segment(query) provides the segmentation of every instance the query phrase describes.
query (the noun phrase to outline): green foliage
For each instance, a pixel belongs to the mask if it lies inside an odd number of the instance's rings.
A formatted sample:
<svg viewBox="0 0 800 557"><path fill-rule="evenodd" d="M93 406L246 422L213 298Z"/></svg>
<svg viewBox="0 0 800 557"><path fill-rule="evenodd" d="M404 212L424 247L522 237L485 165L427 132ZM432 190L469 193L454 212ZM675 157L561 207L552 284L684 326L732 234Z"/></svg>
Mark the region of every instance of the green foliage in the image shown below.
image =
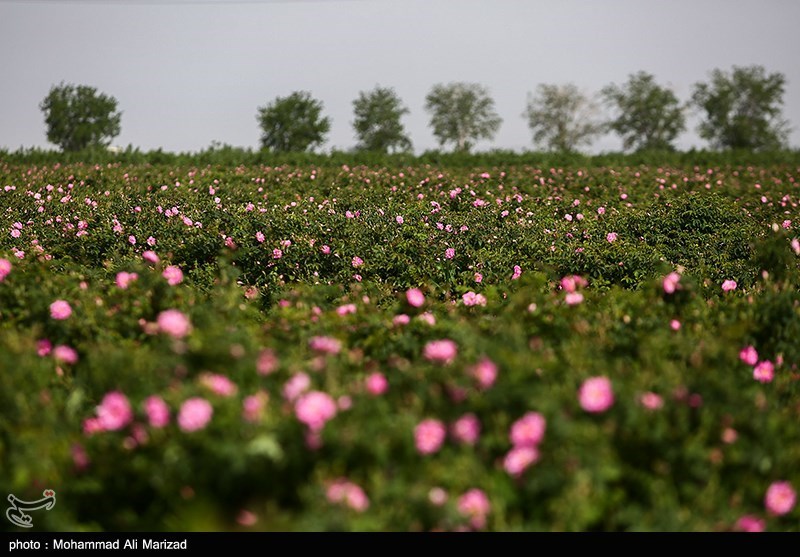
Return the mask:
<svg viewBox="0 0 800 557"><path fill-rule="evenodd" d="M532 132L534 142L543 145L551 151L569 153L577 151L581 146L590 144L593 138L603 132L605 127L597 118L598 109L595 103L573 84L561 85L539 84L536 95L529 95L527 107L523 115L527 120Z"/></svg>
<svg viewBox="0 0 800 557"><path fill-rule="evenodd" d="M404 105L393 89L377 87L370 92L360 92L359 96L353 103L355 118L353 126L359 139L358 149L373 152L383 153L394 152L409 152L412 148L412 144L406 133L400 120L409 110Z"/></svg>
<svg viewBox="0 0 800 557"><path fill-rule="evenodd" d="M117 112L117 100L113 97L98 93L96 88L85 85L62 84L53 86L39 106L44 114L48 141L57 145L65 152L73 152L88 149L108 146L113 138L119 135L121 126L121 112Z"/></svg>
<svg viewBox="0 0 800 557"><path fill-rule="evenodd" d="M787 164L742 164L626 165L555 164L555 154L540 164L503 164L504 157L429 154L430 159L364 158L393 165L358 165L341 153L322 158L307 154L265 159L217 144L199 160L171 158L169 164L111 162L66 164L1 162L0 258L11 263L0 284L0 492L33 499L47 486L59 494L56 508L33 516L38 530L452 530L477 528L458 502L471 489L481 489L490 501L486 530L727 531L745 514L764 520L768 530L797 532L799 507L780 517L764 510L764 494L773 481L787 481L800 490L800 424L798 418L800 347L800 259L793 246L800 218L792 187L800 178L796 156L786 152ZM541 413L547 424L536 462L517 477L506 472L511 426L529 411ZM285 386L300 374L338 403L335 415L316 433L301 422ZM117 430L89 432L105 395L122 392L131 405L132 420ZM584 379L606 375L613 385L614 404L602 414L585 412L576 395ZM416 449L414 431L422 419L439 419L449 432L438 451L424 456ZM210 402L214 414L204 428L188 432L177 419L185 402L197 396ZM749 344L775 365L774 381L759 383L738 352ZM174 339L157 325L160 312L179 309L193 325L186 337ZM450 338L459 348L452 362L442 365L424 357L427 343ZM369 502L360 510L330 489L343 479L359 486ZM151 425L144 403L151 395L162 398L171 412L168 425ZM580 303L569 305L560 279L574 273L587 280ZM481 423L475 444L460 441L454 423L471 414ZM497 379L488 389L476 383L475 366L486 357L497 366ZM44 341L76 349L77 363L58 362ZM312 338L331 335L342 343L337 353L314 351ZM51 318L49 306L56 298L69 301L73 313L66 321ZM370 394L366 378L379 371L389 383L385 394ZM170 286L162 273L170 264L182 268L184 281ZM405 291L414 286L425 293L421 308L409 303ZM214 390L208 374L224 376L235 388ZM663 277L680 271L676 292L665 292ZM486 304L466 305L469 292L484 295ZM123 288L116 280L121 271L138 276ZM143 250L157 251L160 263L145 261ZM722 292L725 279L738 282L735 291Z"/></svg>
<svg viewBox="0 0 800 557"><path fill-rule="evenodd" d="M621 86L609 85L603 89L602 94L616 112L615 118L610 122L609 127L623 138L624 149L629 150L669 151L674 150L673 140L685 129L684 109L672 91L655 83L655 77L645 72L641 72L629 76L628 82Z"/></svg>
<svg viewBox="0 0 800 557"><path fill-rule="evenodd" d="M311 97L309 92L302 91L293 93L286 97L279 97L264 107L259 107L257 119L262 130L261 143L263 149L273 152L303 152L311 150L324 143L326 134L330 131L330 119L326 117L321 117L323 106L322 102Z"/></svg>
<svg viewBox="0 0 800 557"><path fill-rule="evenodd" d="M438 84L433 87L426 97L425 109L431 114L430 125L441 146L453 143L457 152L468 152L475 141L493 138L503 121L494 110L494 103L487 88L478 84L461 83Z"/></svg>
<svg viewBox="0 0 800 557"><path fill-rule="evenodd" d="M691 101L703 112L704 118L698 129L700 136L709 141L716 149L747 149L756 151L780 149L786 145L789 130L788 123L783 117L781 110L785 88L785 76L779 72L768 74L763 66L734 67L731 73L716 69L712 71L710 83L696 83Z"/></svg>

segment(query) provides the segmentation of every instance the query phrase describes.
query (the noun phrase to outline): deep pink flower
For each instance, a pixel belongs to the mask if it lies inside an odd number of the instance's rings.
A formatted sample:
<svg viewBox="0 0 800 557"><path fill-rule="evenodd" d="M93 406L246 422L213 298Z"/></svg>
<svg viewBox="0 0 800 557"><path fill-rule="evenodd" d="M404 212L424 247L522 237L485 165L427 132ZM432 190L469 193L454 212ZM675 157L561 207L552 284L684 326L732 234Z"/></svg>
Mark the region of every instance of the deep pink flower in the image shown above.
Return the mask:
<svg viewBox="0 0 800 557"><path fill-rule="evenodd" d="M606 377L593 377L584 381L579 390L578 396L581 407L587 412L598 413L608 410L614 404L614 397L610 380Z"/></svg>
<svg viewBox="0 0 800 557"><path fill-rule="evenodd" d="M37 341L37 353L40 357L44 357L50 354L52 350L52 344L49 339L41 339Z"/></svg>
<svg viewBox="0 0 800 557"><path fill-rule="evenodd" d="M386 378L381 372L376 372L369 375L366 379L365 383L367 391L374 396L379 396L383 394L387 391L389 386Z"/></svg>
<svg viewBox="0 0 800 557"><path fill-rule="evenodd" d="M156 395L152 395L146 399L143 404L145 412L148 417L148 421L151 427L157 428L161 428L169 424L170 414L169 408L164 400L160 397Z"/></svg>
<svg viewBox="0 0 800 557"><path fill-rule="evenodd" d="M455 250L452 248L447 248L445 251L445 258L448 259L453 259L455 255Z"/></svg>
<svg viewBox="0 0 800 557"><path fill-rule="evenodd" d="M512 476L517 477L521 475L528 467L539 459L539 450L534 446L515 446L509 451L504 459L503 465L506 472Z"/></svg>
<svg viewBox="0 0 800 557"><path fill-rule="evenodd" d="M328 245L324 245L320 247L322 254L330 254L331 250L331 249Z"/></svg>
<svg viewBox="0 0 800 557"><path fill-rule="evenodd" d="M174 286L182 282L184 277L182 271L178 266L171 265L166 267L162 273L162 275L167 281L169 285Z"/></svg>
<svg viewBox="0 0 800 557"><path fill-rule="evenodd" d="M765 495L765 508L770 514L778 516L787 514L792 511L796 503L796 493L791 484L786 481L779 481L771 484L768 489Z"/></svg>
<svg viewBox="0 0 800 557"><path fill-rule="evenodd" d="M425 297L421 290L417 288L410 288L406 293L406 298L408 303L413 307L421 307L425 302Z"/></svg>
<svg viewBox="0 0 800 557"><path fill-rule="evenodd" d="M769 359L758 363L753 370L753 379L762 383L770 383L774 378L774 365Z"/></svg>
<svg viewBox="0 0 800 557"><path fill-rule="evenodd" d="M477 529L485 527L486 523L486 517L492 509L488 497L481 489L473 488L464 493L458 500L457 507L459 512L464 516L469 518L472 526Z"/></svg>
<svg viewBox="0 0 800 557"><path fill-rule="evenodd" d="M257 232L255 236L256 240L260 243L262 243L265 241L265 237L263 233L259 231L260 232Z"/></svg>
<svg viewBox="0 0 800 557"><path fill-rule="evenodd" d="M487 357L484 357L471 368L471 374L477 381L480 389L485 390L491 387L494 383L498 374L498 369L496 364Z"/></svg>
<svg viewBox="0 0 800 557"><path fill-rule="evenodd" d="M311 349L317 352L328 354L338 354L341 349L341 343L339 340L332 337L324 336L314 336L309 341L309 345Z"/></svg>
<svg viewBox="0 0 800 557"><path fill-rule="evenodd" d="M739 356L740 360L746 364L751 366L755 366L758 361L758 354L755 348L751 345L744 348L740 351Z"/></svg>
<svg viewBox="0 0 800 557"><path fill-rule="evenodd" d="M72 348L66 345L57 345L53 350L53 356L56 360L70 365L74 365L78 360L78 355L76 351Z"/></svg>
<svg viewBox="0 0 800 557"><path fill-rule="evenodd" d="M170 309L161 312L157 318L157 323L159 331L178 339L182 338L189 334L192 328L189 319L180 311L176 309Z"/></svg>
<svg viewBox="0 0 800 557"><path fill-rule="evenodd" d="M607 242L612 243L616 241L618 236L617 237L617 233L613 232L611 232L607 234L606 238Z"/></svg>
<svg viewBox="0 0 800 557"><path fill-rule="evenodd" d="M434 453L438 451L444 442L446 435L446 429L444 425L441 421L434 419L425 419L416 426L414 431L415 445L419 453L425 455Z"/></svg>
<svg viewBox="0 0 800 557"><path fill-rule="evenodd" d="M181 430L185 432L193 432L205 428L211 419L213 414L213 407L207 400L198 397L194 397L185 401L181 406L177 420Z"/></svg>
<svg viewBox="0 0 800 557"><path fill-rule="evenodd" d="M70 317L72 313L72 309L70 305L67 301L63 300L56 300L50 304L50 314L53 319L60 320L64 320Z"/></svg>
<svg viewBox="0 0 800 557"><path fill-rule="evenodd" d="M431 341L424 346L424 356L427 360L438 363L447 364L451 363L455 358L458 351L458 347L454 341L447 339Z"/></svg>
<svg viewBox="0 0 800 557"><path fill-rule="evenodd" d="M480 422L476 415L471 412L460 417L451 427L451 435L457 442L470 445L474 445L480 436L481 426Z"/></svg>
<svg viewBox="0 0 800 557"><path fill-rule="evenodd" d="M512 444L518 447L534 447L543 441L546 428L546 420L543 415L537 412L528 412L511 425L509 436Z"/></svg>
<svg viewBox="0 0 800 557"><path fill-rule="evenodd" d="M522 269L519 265L515 265L513 269L513 273L511 279L513 280L518 280L522 273Z"/></svg>
<svg viewBox="0 0 800 557"><path fill-rule="evenodd" d="M12 268L12 265L10 261L4 258L0 258L0 282L3 282L10 273Z"/></svg>
<svg viewBox="0 0 800 557"><path fill-rule="evenodd" d="M300 397L295 404L295 413L299 421L308 426L310 430L318 432L324 427L325 423L336 415L337 409L336 403L331 396L326 393L318 391L312 391Z"/></svg>
<svg viewBox="0 0 800 557"><path fill-rule="evenodd" d="M754 532L756 533L765 531L766 525L766 521L755 516L751 515L744 515L737 520L735 527L736 530L744 532Z"/></svg>
<svg viewBox="0 0 800 557"><path fill-rule="evenodd" d="M354 256L351 263L354 268L356 268L362 266L364 262L363 261L360 257L356 256Z"/></svg>
<svg viewBox="0 0 800 557"><path fill-rule="evenodd" d="M97 409L97 416L101 429L108 431L112 431L121 429L130 423L133 418L133 413L129 402L126 396L117 390L106 394Z"/></svg>

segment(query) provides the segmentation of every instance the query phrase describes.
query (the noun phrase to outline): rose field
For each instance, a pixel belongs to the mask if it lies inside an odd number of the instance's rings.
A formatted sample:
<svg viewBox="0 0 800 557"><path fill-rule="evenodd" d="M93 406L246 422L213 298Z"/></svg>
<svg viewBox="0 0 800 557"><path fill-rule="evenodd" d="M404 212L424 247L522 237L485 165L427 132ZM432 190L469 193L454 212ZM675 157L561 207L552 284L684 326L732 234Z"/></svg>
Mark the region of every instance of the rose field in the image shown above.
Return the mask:
<svg viewBox="0 0 800 557"><path fill-rule="evenodd" d="M31 512L38 530L541 531L799 531L800 520L800 162L644 165L432 164L193 164L189 161L149 163L38 163L0 158L0 494L35 501L49 488L58 494L53 510Z"/></svg>

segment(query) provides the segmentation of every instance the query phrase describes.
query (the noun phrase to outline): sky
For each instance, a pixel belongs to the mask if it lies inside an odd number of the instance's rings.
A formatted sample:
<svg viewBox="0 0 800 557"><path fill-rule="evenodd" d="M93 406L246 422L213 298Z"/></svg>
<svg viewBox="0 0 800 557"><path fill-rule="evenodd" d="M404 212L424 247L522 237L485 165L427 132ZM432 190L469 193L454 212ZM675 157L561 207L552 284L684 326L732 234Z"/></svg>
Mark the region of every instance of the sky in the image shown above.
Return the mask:
<svg viewBox="0 0 800 557"><path fill-rule="evenodd" d="M574 83L586 94L596 94L604 85L624 83L630 74L644 70L687 102L695 82L708 80L711 70L754 65L785 75L784 115L791 123L790 146L800 147L800 32L800 2L793 0L101 0L0 0L0 148L49 147L40 103L52 86L61 82L88 85L116 98L122 114L121 132L112 145L194 153L216 142L255 149L259 146L258 108L300 89L320 100L333 125L322 151L351 149L357 141L352 128L354 98L377 85L393 88L411 111L403 120L417 153L438 147L424 108L425 96L434 84L461 81L487 86L503 123L493 141L479 141L475 150L498 148L519 151L533 148L531 134L522 113L536 85ZM706 146L695 130L700 115L692 114L687 131L675 142L680 149ZM619 151L622 142L612 134L598 139L586 152Z"/></svg>

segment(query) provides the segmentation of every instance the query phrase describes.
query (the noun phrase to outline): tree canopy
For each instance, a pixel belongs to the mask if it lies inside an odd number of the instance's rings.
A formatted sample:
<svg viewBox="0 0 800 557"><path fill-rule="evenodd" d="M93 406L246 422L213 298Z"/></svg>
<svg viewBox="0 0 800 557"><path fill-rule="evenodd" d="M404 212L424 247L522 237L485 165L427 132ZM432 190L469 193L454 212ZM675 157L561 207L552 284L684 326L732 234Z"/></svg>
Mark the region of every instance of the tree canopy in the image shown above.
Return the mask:
<svg viewBox="0 0 800 557"><path fill-rule="evenodd" d="M451 142L457 151L467 152L476 140L493 138L503 121L494 110L494 102L486 88L478 84L468 83L436 84L426 97L425 108L431 115L430 125L441 146Z"/></svg>
<svg viewBox="0 0 800 557"><path fill-rule="evenodd" d="M560 85L540 84L535 95L529 95L528 105L522 116L527 118L535 143L543 145L550 150L560 152L576 152L581 145L589 144L595 136L603 132L605 127L597 118L598 109L596 104L573 84Z"/></svg>
<svg viewBox="0 0 800 557"><path fill-rule="evenodd" d="M330 128L330 118L322 117L323 103L313 98L309 92L300 91L293 93L286 97L278 97L271 103L258 109L257 119L262 130L261 144L264 149L279 152L302 152L312 150L323 143Z"/></svg>
<svg viewBox="0 0 800 557"><path fill-rule="evenodd" d="M96 92L96 88L85 85L62 84L52 87L41 103L40 108L44 114L48 141L57 145L64 151L78 151L92 147L106 147L121 132L121 112L117 111L117 101L114 97Z"/></svg>
<svg viewBox="0 0 800 557"><path fill-rule="evenodd" d="M654 76L645 72L629 75L628 82L621 86L609 85L602 90L602 95L617 113L609 124L610 128L623 138L623 145L626 150L674 150L673 140L686 128L685 122L684 109L672 90L658 85Z"/></svg>
<svg viewBox="0 0 800 557"><path fill-rule="evenodd" d="M359 140L358 149L368 151L387 153L391 151L398 152L406 152L411 150L412 144L404 129L401 118L410 111L402 102L393 89L379 86L368 92L360 92L359 97L353 101L355 118L353 126Z"/></svg>
<svg viewBox="0 0 800 557"><path fill-rule="evenodd" d="M699 135L710 141L713 147L720 149L736 149L767 150L778 149L786 145L789 131L788 122L783 118L781 110L786 81L784 75L779 72L768 74L763 66L736 67L729 73L718 69L712 70L710 83L696 83L691 101L703 112L703 119L698 128Z"/></svg>

